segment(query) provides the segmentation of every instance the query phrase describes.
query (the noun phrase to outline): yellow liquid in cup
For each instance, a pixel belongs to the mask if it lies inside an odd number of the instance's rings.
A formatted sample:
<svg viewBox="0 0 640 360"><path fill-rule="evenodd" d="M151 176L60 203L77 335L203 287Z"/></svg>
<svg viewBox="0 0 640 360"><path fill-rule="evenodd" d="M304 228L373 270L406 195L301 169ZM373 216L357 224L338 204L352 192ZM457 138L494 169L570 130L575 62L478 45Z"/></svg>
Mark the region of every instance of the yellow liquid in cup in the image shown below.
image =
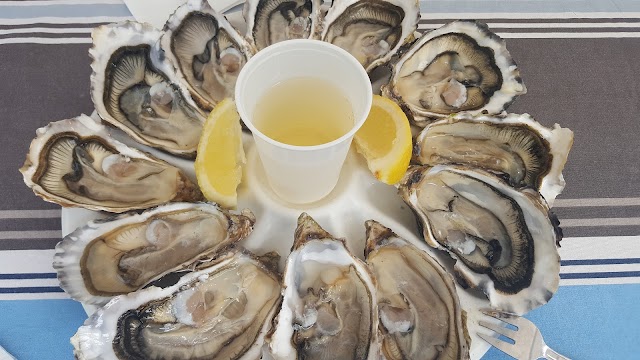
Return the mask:
<svg viewBox="0 0 640 360"><path fill-rule="evenodd" d="M353 111L350 102L338 88L323 79L310 77L301 77L285 80L272 87L258 102L255 109L253 122L257 129L268 137L282 143L298 146L310 146L324 144L340 138L352 129L354 125Z"/></svg>

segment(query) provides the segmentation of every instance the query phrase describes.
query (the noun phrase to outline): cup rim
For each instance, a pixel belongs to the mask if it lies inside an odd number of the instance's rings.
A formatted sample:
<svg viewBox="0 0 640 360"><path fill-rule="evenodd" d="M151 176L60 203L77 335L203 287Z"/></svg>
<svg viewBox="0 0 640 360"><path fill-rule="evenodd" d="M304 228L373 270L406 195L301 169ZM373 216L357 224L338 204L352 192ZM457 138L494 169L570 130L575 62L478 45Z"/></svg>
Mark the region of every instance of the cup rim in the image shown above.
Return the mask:
<svg viewBox="0 0 640 360"><path fill-rule="evenodd" d="M267 58L276 56L281 53L283 49L290 50L294 50L301 45L326 49L342 56L355 67L363 79L370 85L369 75L359 61L348 52L340 47L324 41L312 39L290 39L271 45L260 51L255 55L250 58L241 70L237 79L236 85L247 82L245 78L251 74L251 68L257 63ZM239 101L242 90L240 86L236 86L235 91L235 101L241 120L249 129L253 135L277 147L289 150L302 151L310 151L326 149L334 146L352 138L355 134L362 126L366 120L367 116L363 116L355 122L352 128L344 135L330 142L317 145L307 146L292 145L280 142L269 137L257 129L253 123L245 120L248 113L241 102ZM365 105L365 109L370 109L373 101L373 93L368 86L369 91L365 92L366 100Z"/></svg>

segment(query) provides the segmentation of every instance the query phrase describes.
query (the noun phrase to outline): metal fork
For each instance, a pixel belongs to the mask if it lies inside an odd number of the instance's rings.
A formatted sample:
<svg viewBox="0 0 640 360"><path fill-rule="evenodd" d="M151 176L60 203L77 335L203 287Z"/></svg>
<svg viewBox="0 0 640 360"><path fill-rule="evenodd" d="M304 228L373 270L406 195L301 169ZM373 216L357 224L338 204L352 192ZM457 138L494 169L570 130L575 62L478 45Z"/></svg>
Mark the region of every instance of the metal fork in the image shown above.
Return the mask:
<svg viewBox="0 0 640 360"><path fill-rule="evenodd" d="M570 360L569 358L558 353L550 348L546 345L540 332L536 326L532 322L525 318L512 314L495 310L483 310L483 314L493 317L506 323L517 327L516 331L500 325L482 320L478 323L484 327L513 340L514 344L483 334L477 333L478 336L493 346L507 354L519 360L529 360L542 358L553 360Z"/></svg>

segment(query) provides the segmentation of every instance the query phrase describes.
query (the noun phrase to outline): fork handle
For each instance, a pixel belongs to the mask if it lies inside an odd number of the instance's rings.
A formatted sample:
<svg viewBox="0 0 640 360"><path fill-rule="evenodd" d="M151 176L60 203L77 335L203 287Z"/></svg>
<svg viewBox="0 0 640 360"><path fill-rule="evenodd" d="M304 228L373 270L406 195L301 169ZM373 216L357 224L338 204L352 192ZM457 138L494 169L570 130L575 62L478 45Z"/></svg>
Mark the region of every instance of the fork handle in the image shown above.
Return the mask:
<svg viewBox="0 0 640 360"><path fill-rule="evenodd" d="M571 359L558 353L552 349L547 346L545 346L543 350L543 354L545 359L552 360L571 360Z"/></svg>

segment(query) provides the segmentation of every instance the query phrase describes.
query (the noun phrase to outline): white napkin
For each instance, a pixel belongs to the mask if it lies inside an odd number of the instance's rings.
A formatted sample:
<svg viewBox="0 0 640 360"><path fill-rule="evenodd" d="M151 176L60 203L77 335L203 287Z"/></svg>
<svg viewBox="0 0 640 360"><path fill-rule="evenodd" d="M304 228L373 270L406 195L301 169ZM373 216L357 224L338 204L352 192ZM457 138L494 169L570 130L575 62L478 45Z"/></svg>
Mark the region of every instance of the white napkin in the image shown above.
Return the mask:
<svg viewBox="0 0 640 360"><path fill-rule="evenodd" d="M185 0L123 0L124 2L135 19L140 22L146 22L151 24L155 27L161 29L170 15L174 12L176 8L185 2ZM213 9L220 12L224 12L233 7L244 2L244 0L208 0Z"/></svg>

